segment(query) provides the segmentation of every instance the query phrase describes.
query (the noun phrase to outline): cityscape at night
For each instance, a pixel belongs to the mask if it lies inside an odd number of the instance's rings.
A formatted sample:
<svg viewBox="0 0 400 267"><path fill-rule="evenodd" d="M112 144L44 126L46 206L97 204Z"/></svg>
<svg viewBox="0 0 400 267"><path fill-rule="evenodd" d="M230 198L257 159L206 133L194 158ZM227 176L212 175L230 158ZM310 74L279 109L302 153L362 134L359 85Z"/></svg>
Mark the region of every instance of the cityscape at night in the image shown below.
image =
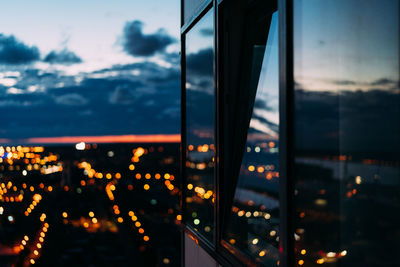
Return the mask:
<svg viewBox="0 0 400 267"><path fill-rule="evenodd" d="M399 267L397 252L400 247L400 0L124 0L14 0L1 2L0 16L0 267L320 267Z"/></svg>
<svg viewBox="0 0 400 267"><path fill-rule="evenodd" d="M175 143L135 144L86 144L82 142L74 145L24 146L0 146L1 157L0 258L2 266L29 266L33 264L41 266L126 266L130 265L163 266L180 266L180 239L178 226L181 221L179 205L179 164L178 157L179 145Z"/></svg>

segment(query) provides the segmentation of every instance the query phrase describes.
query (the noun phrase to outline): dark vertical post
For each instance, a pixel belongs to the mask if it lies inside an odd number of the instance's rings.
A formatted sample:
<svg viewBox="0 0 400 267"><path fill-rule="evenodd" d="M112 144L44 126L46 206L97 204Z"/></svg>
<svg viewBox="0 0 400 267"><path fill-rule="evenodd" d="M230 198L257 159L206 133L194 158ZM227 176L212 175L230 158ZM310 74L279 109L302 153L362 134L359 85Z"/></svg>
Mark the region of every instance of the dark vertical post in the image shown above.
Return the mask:
<svg viewBox="0 0 400 267"><path fill-rule="evenodd" d="M185 192L186 176L185 172L186 152L186 101L185 82L186 78L185 61L185 34L181 33L181 49L180 53L181 75L181 81L180 85L181 93L181 134L180 157L180 164L181 182L180 186L181 196L180 200L181 214L182 215L181 220L181 266L185 266L185 232L184 228L185 216ZM181 0L181 29L184 24L184 1L186 0Z"/></svg>
<svg viewBox="0 0 400 267"><path fill-rule="evenodd" d="M293 207L294 187L293 182L294 164L293 149L294 151L293 140L294 91L293 68L293 0L278 0L279 24L279 78L280 110L280 140L279 144L280 148L280 203L281 207L280 212L280 265L285 267L294 266L294 239L293 216L294 212Z"/></svg>

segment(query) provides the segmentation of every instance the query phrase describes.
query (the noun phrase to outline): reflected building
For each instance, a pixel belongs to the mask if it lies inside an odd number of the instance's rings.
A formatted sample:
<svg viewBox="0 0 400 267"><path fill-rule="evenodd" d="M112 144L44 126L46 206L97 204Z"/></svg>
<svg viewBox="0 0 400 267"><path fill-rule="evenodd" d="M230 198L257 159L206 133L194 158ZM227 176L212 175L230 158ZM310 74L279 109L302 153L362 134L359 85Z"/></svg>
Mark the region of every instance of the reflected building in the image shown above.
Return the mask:
<svg viewBox="0 0 400 267"><path fill-rule="evenodd" d="M399 1L288 1L183 0L181 31L182 55L182 175L183 241L183 261L186 266L397 266L399 262L395 253L400 247L400 219L398 215L400 183L400 150Z"/></svg>

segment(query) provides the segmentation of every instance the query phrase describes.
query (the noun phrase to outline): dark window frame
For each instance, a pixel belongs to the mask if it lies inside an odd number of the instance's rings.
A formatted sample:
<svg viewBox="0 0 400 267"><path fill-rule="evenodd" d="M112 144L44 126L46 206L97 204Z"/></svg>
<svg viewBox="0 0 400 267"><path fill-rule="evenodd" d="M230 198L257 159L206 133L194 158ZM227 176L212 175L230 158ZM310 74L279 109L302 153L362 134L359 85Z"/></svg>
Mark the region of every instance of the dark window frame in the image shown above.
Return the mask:
<svg viewBox="0 0 400 267"><path fill-rule="evenodd" d="M223 158L223 126L224 112L223 108L224 96L224 86L220 52L223 33L220 29L221 20L219 6L229 0L211 0L205 1L199 10L185 23L183 14L185 1L181 0L181 171L182 175L181 194L181 202L182 212L185 208L185 194L186 184L185 171L186 151L186 72L185 55L186 35L201 18L214 7L214 76L215 140L215 156L216 162L214 170L214 182L216 194L216 202L214 206L215 223L214 240L214 245L197 233L191 226L185 225L185 217L182 218L182 242L184 242L184 235L187 234L220 264L224 266L258 266L239 251L223 246L221 226L222 217L224 188L229 185L223 185L223 167L221 163ZM293 144L294 140L293 133L294 82L293 77L293 0L278 0L279 25L278 29L279 43L279 106L280 158L279 162L280 168L280 266L294 266L294 256L293 199L294 193L293 184L289 182L288 177L293 177ZM182 259L183 264L185 255L183 244Z"/></svg>

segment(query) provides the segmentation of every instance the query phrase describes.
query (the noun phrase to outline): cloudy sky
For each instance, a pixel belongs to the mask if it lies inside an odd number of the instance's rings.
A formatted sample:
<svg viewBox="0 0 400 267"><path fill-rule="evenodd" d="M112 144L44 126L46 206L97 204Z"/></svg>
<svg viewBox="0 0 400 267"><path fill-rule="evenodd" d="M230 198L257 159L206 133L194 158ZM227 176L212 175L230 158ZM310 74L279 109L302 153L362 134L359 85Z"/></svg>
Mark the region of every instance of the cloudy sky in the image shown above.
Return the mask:
<svg viewBox="0 0 400 267"><path fill-rule="evenodd" d="M140 1L136 0L94 1L60 0L56 1L42 0L33 1L23 0L3 2L0 13L0 117L2 124L0 131L0 139L20 140L33 137L141 134L179 134L179 108L180 104L179 73L179 0L168 1L168 6L161 0Z"/></svg>

